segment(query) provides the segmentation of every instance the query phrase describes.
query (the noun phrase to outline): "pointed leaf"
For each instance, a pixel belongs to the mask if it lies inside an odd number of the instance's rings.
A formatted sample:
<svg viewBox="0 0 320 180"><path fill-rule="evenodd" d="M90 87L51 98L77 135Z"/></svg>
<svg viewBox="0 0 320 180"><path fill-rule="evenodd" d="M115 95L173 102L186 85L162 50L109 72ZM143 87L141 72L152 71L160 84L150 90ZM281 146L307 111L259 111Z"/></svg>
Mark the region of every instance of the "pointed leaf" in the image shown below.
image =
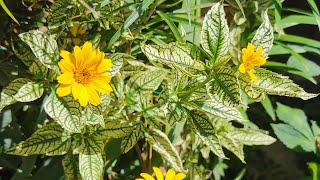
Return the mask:
<svg viewBox="0 0 320 180"><path fill-rule="evenodd" d="M115 53L113 54L109 57L112 61L112 67L108 70L108 74L109 73L111 77L115 76L119 71L122 66L124 61L128 59L131 60L131 59L135 59L135 58L127 54L121 53Z"/></svg>
<svg viewBox="0 0 320 180"><path fill-rule="evenodd" d="M41 97L44 91L44 89L42 85L34 82L28 82L19 89L17 93L13 96L15 100L19 101L20 102L28 102L33 101Z"/></svg>
<svg viewBox="0 0 320 180"><path fill-rule="evenodd" d="M236 74L232 69L226 68L222 68L215 76L214 81L211 82L211 87L212 85L211 91L211 95L213 99L225 106L233 107L237 107L241 104L240 93L240 87L238 83L238 78L237 80Z"/></svg>
<svg viewBox="0 0 320 180"><path fill-rule="evenodd" d="M49 116L55 120L65 129L70 132L75 133L80 133L82 128L80 119L81 113L81 108L79 102L72 99L74 98L70 97L66 97L62 98L57 97L57 96L54 90L45 103L44 108L46 112Z"/></svg>
<svg viewBox="0 0 320 180"><path fill-rule="evenodd" d="M19 34L19 36L23 42L24 42L29 45L35 56L46 66L51 69L53 69L57 63L59 59L59 52L57 43L54 38L40 31L36 30L31 30L31 31Z"/></svg>
<svg viewBox="0 0 320 180"><path fill-rule="evenodd" d="M198 135L203 142L205 144L210 148L212 152L221 158L227 159L222 149L220 141L216 134L216 132L213 125L210 121L208 117L203 112L199 111L191 111L189 115L190 115L189 119L188 120L189 124L195 133L197 135Z"/></svg>
<svg viewBox="0 0 320 180"><path fill-rule="evenodd" d="M135 88L136 89L140 91L152 91L156 90L163 80L166 74L166 72L159 70L154 70L156 71L151 70L147 70L139 73L130 78L128 82L129 89Z"/></svg>
<svg viewBox="0 0 320 180"><path fill-rule="evenodd" d="M126 136L122 138L121 145L121 149L122 153L126 153L137 143L141 136L143 136L144 130L144 126L141 124L139 124L136 128L131 131L131 133Z"/></svg>
<svg viewBox="0 0 320 180"><path fill-rule="evenodd" d="M79 163L78 157L70 153L66 155L62 161L63 169L64 169L64 173L66 180L81 180L81 176L79 171L79 167L78 163Z"/></svg>
<svg viewBox="0 0 320 180"><path fill-rule="evenodd" d="M228 53L229 49L230 42L229 33L229 29L226 18L226 14L225 14L222 1L213 6L208 12L205 16L203 23L201 34L201 43L204 50L208 53L212 55L213 60L212 64L219 64L218 59L224 56Z"/></svg>
<svg viewBox="0 0 320 180"><path fill-rule="evenodd" d="M205 69L204 63L200 61L200 53L199 49L191 44L175 43L170 43L167 45L160 46L158 45L144 45L141 47L143 52L148 58L150 61L154 61L159 62L172 68L174 68L188 75L194 74L197 71L201 71Z"/></svg>
<svg viewBox="0 0 320 180"><path fill-rule="evenodd" d="M231 139L236 139L240 141L242 144L247 145L269 145L275 142L276 140L276 139L266 134L261 131L252 129L234 129L227 134L233 138Z"/></svg>
<svg viewBox="0 0 320 180"><path fill-rule="evenodd" d="M35 59L34 60L30 66L29 67L29 72L33 74L37 77L45 78L45 76L48 72L48 68L39 61L40 60Z"/></svg>
<svg viewBox="0 0 320 180"><path fill-rule="evenodd" d="M257 91L268 93L266 94L285 96L301 98L301 99L306 100L316 97L319 94L313 94L305 92L305 91L286 76L281 75L271 71L266 70L261 68L257 68L255 72L255 74L258 78L259 82L257 84L253 84L254 89L259 90Z"/></svg>
<svg viewBox="0 0 320 180"><path fill-rule="evenodd" d="M121 138L130 135L135 129L139 128L140 124L139 122L135 121L131 121L131 122L123 120L107 120L105 123L105 127L103 128L99 128L96 132L98 135L99 133L101 137L102 136L113 138Z"/></svg>
<svg viewBox="0 0 320 180"><path fill-rule="evenodd" d="M182 104L171 102L173 103L168 103L168 104L164 110L164 114L168 123L172 126L179 122L184 121L187 119L187 114L185 108L180 105Z"/></svg>
<svg viewBox="0 0 320 180"><path fill-rule="evenodd" d="M49 28L50 30L66 24L72 17L76 15L77 9L77 8L75 5L74 1L64 0L60 0L58 1L54 1L54 3L50 8L50 15L48 18L48 22Z"/></svg>
<svg viewBox="0 0 320 180"><path fill-rule="evenodd" d="M15 55L16 56L20 59L21 59L23 63L27 66L29 66L36 60L36 56L33 53L29 46L20 39L18 38L16 39L14 39L11 44L13 46L11 46Z"/></svg>
<svg viewBox="0 0 320 180"><path fill-rule="evenodd" d="M146 133L145 134L146 140L151 144L153 149L159 153L171 166L175 171L180 172L184 172L183 165L180 157L177 151L173 145L171 143L166 134L157 129L152 129Z"/></svg>
<svg viewBox="0 0 320 180"><path fill-rule="evenodd" d="M237 139L233 139L231 136L224 132L225 133L219 133L218 136L221 141L221 144L227 149L237 156L243 163L245 163L244 159L243 144Z"/></svg>
<svg viewBox="0 0 320 180"><path fill-rule="evenodd" d="M251 41L255 48L258 48L260 45L263 49L262 57L267 57L271 49L273 44L274 38L273 28L271 23L269 20L267 10L262 14L263 18L263 22L258 29L255 35Z"/></svg>
<svg viewBox="0 0 320 180"><path fill-rule="evenodd" d="M8 150L6 153L11 154L26 156L37 154L44 154L49 156L60 155L67 153L67 152L71 146L71 137L68 133L64 132L64 129L58 124L54 122L44 126L36 131L31 137L24 141L23 141L16 146Z"/></svg>
<svg viewBox="0 0 320 180"><path fill-rule="evenodd" d="M102 178L104 165L103 158L101 153L89 154L80 153L79 156L79 168L82 179L87 180L98 180Z"/></svg>

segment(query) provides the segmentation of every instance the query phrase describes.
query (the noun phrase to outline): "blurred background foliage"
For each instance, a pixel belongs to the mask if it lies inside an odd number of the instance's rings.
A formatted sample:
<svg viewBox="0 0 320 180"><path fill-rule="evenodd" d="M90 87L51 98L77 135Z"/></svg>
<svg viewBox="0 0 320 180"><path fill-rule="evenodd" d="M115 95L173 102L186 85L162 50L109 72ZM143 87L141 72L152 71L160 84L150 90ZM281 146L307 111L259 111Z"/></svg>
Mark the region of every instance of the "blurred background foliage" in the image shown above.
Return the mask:
<svg viewBox="0 0 320 180"><path fill-rule="evenodd" d="M71 27L72 22L80 21L87 27L87 34L82 40L96 40L104 43L103 50L107 52L128 52L135 56L141 53L137 39L144 41L152 41L157 44L165 44L179 38L177 31L182 33L187 40L199 45L201 25L203 16L216 1L212 0L158 0L158 6L144 6L147 1L131 0L95 0L79 1L83 6L75 6L74 1L64 0L1 0L0 3L5 3L7 8L0 9L0 86L3 87L17 77L27 76L26 67L13 52L24 48L14 46L17 39L17 34L33 29L39 29L45 32L49 31L59 37L60 46L73 46L70 33L66 33L66 29ZM243 114L251 120L251 126L256 126L269 131L271 135L280 140L272 145L264 147L255 147L246 146L245 151L247 164L243 164L232 153L226 154L232 160L221 160L209 153L204 149L200 152L194 151L184 156L190 161L201 153L203 157L197 163L204 167L198 171L209 169L208 174L211 179L310 179L314 180L319 179L320 156L319 154L320 140L317 136L320 132L318 125L320 120L320 97L306 101L278 96L270 96L260 103L250 102L249 108ZM316 0L225 0L228 21L232 30L232 35L237 38L232 42L233 46L244 47L253 36L253 32L261 22L260 15L267 8L275 29L275 43L265 67L289 76L307 91L315 93L320 92L320 16L319 12L320 2ZM4 109L0 115L0 179L7 179L20 180L26 179L39 180L45 179L49 180L64 179L60 157L31 156L27 157L21 157L3 154L4 150L29 137L38 128L38 124L43 124L46 116L41 105L44 99L40 99L27 106L22 103L18 103ZM119 139L108 143L106 150L109 161L105 168L105 179L131 179L137 175L139 162L134 149L121 156ZM155 166L163 164L160 156L154 152L152 162ZM175 135L172 131L171 141L175 141ZM108 146L120 148L108 150ZM20 26L11 18L15 17ZM13 16L8 16L9 9ZM70 5L61 7L66 3ZM237 56L235 51L231 54ZM114 166L115 160L119 162Z"/></svg>

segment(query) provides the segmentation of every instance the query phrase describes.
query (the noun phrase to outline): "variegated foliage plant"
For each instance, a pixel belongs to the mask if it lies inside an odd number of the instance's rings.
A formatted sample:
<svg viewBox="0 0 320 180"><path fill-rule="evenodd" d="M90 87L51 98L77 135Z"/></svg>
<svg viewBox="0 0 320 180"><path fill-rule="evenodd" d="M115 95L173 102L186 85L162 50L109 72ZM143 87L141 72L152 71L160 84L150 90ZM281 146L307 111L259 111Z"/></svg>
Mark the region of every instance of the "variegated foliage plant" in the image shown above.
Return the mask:
<svg viewBox="0 0 320 180"><path fill-rule="evenodd" d="M259 129L243 128L247 120L242 116L239 110L247 105L242 100L245 95L257 101L263 100L265 94L294 97L306 100L318 95L306 92L286 76L261 68L255 68L254 73L259 80L255 83L245 74L238 72L241 54L238 48L238 57L230 57L230 41L234 38L230 33L222 1L214 5L204 18L201 35L201 48L189 42L174 42L164 45L142 44L141 49L148 61L120 52L107 55L112 61L113 67L108 71L112 78L111 83L113 91L110 95L101 95L102 103L98 106L89 105L83 108L72 96L58 97L56 93L56 79L60 72L58 65L60 48L56 40L56 36L50 35L56 31L45 33L34 30L19 34L20 39L24 42L14 49L16 54L29 68L29 73L34 75L30 78L20 78L15 80L2 90L0 105L1 109L17 102L30 102L44 96L43 108L47 115L50 123L45 124L29 138L6 151L9 154L24 156L39 154L50 156L64 155L63 163L66 179L74 179L97 180L102 178L107 160L105 149L106 144L114 139L121 139L121 152L126 153L134 147L140 139L151 145L154 151L158 152L169 166L178 172L188 172L189 165L168 138L168 129L174 129L177 123L185 128L178 129L185 135L191 135L195 148L206 146L217 156L224 159L228 159L223 148L230 151L245 163L243 145L268 145L276 141L266 132ZM260 45L263 49L262 57L267 58L273 43L273 28L268 18L268 14L265 11L262 15L263 21L250 43L257 49Z"/></svg>

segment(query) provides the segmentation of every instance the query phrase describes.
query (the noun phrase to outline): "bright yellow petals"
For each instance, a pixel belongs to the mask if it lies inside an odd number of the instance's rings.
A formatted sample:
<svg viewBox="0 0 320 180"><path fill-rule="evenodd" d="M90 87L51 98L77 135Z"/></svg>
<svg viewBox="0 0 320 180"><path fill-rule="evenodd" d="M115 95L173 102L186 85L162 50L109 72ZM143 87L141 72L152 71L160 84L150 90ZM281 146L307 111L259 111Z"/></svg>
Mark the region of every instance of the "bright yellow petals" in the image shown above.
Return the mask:
<svg viewBox="0 0 320 180"><path fill-rule="evenodd" d="M263 49L260 45L255 52L254 50L254 46L250 43L249 42L247 48L243 48L242 51L242 62L239 67L238 69L240 73L247 74L249 75L252 80L256 83L258 82L258 80L257 76L253 74L254 69L266 63L266 59L265 58L261 56L263 51Z"/></svg>
<svg viewBox="0 0 320 180"><path fill-rule="evenodd" d="M74 38L72 40L75 45L79 45L81 43L81 39L78 37L81 36L86 33L86 29L87 30L85 26L81 25L77 22L75 22L74 24L73 22L73 26L70 28L70 32Z"/></svg>
<svg viewBox="0 0 320 180"><path fill-rule="evenodd" d="M112 65L111 60L107 59L104 59L104 53L99 50L95 50L90 42L86 42L81 49L78 45L74 47L74 55L67 51L61 51L60 55L63 58L58 64L63 73L57 78L59 85L56 92L61 97L66 96L72 94L75 100L78 100L81 105L85 107L89 103L96 106L101 103L101 99L99 93L109 94L113 91L109 83L111 78L107 71Z"/></svg>
<svg viewBox="0 0 320 180"><path fill-rule="evenodd" d="M169 169L167 173L166 172L165 180L182 180L186 178L186 175L184 173L180 173L176 174L176 173L173 169ZM159 168L155 167L153 167L154 172L156 177L156 180L164 180L164 176ZM140 174L144 179L140 178L134 179L137 180L155 180L152 176L146 173L142 173Z"/></svg>

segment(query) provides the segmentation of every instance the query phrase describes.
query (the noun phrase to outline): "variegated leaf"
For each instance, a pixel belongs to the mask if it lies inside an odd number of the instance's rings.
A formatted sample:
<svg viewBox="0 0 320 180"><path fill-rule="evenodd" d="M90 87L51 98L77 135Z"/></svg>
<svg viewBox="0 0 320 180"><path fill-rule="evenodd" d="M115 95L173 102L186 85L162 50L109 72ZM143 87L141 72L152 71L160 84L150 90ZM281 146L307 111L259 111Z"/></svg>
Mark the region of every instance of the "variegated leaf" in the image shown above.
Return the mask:
<svg viewBox="0 0 320 180"><path fill-rule="evenodd" d="M82 123L83 122L85 122L86 125L94 125L98 124L102 126L103 127L105 127L105 124L103 116L101 114L97 114L93 113L88 107L84 110L84 113L81 118Z"/></svg>
<svg viewBox="0 0 320 180"><path fill-rule="evenodd" d="M66 154L71 146L71 135L65 132L63 128L58 124L54 122L44 126L36 131L31 137L8 150L6 153L11 154L26 156L37 154L44 154L49 156L60 155Z"/></svg>
<svg viewBox="0 0 320 180"><path fill-rule="evenodd" d="M31 82L31 80L24 78L19 78L14 80L9 84L9 85L4 88L3 89L1 93L0 102L0 111L5 107L14 103L17 102L14 98L13 96L18 92L21 87L29 82Z"/></svg>
<svg viewBox="0 0 320 180"><path fill-rule="evenodd" d="M29 72L33 74L38 77L42 78L46 77L45 76L48 72L48 68L39 61L40 60L35 59L34 60L30 66L29 67Z"/></svg>
<svg viewBox="0 0 320 180"><path fill-rule="evenodd" d="M78 156L74 155L70 153L66 155L62 161L62 163L64 171L64 175L66 179L67 180L82 180L79 169L79 160Z"/></svg>
<svg viewBox="0 0 320 180"><path fill-rule="evenodd" d="M260 45L263 49L262 57L267 57L273 45L274 37L273 28L271 23L269 20L267 10L262 14L263 18L263 22L258 29L255 35L251 41L255 48L258 48Z"/></svg>
<svg viewBox="0 0 320 180"><path fill-rule="evenodd" d="M204 50L208 53L212 55L212 62L209 62L213 65L222 63L218 61L223 61L222 57L226 55L229 51L230 40L229 33L229 28L227 22L226 15L224 11L223 5L222 1L213 6L207 13L205 16L203 23L201 34L201 43Z"/></svg>
<svg viewBox="0 0 320 180"><path fill-rule="evenodd" d="M58 1L54 1L54 3L50 8L50 15L48 18L49 31L60 26L65 25L66 25L66 21L67 22L75 15L76 15L77 8L75 4L75 1L64 0L60 0Z"/></svg>
<svg viewBox="0 0 320 180"><path fill-rule="evenodd" d="M107 120L105 123L105 127L103 128L99 128L96 132L96 134L98 134L103 137L117 138L121 138L127 136L140 126L140 123L135 121L129 122L130 121L118 120Z"/></svg>
<svg viewBox="0 0 320 180"><path fill-rule="evenodd" d="M103 158L101 152L99 153L80 153L79 156L79 168L82 179L87 180L98 180L102 178L104 165Z"/></svg>
<svg viewBox="0 0 320 180"><path fill-rule="evenodd" d="M193 74L197 71L201 71L205 69L205 67L204 63L200 61L200 52L198 48L191 44L174 43L170 43L167 45L160 46L158 45L144 45L141 47L143 52L148 58L150 61L154 61L159 62L172 68L174 68L188 75L192 75Z"/></svg>
<svg viewBox="0 0 320 180"><path fill-rule="evenodd" d="M269 145L275 142L276 140L276 139L266 134L261 131L252 129L235 129L229 132L228 133L230 137L231 135L232 139L236 139L240 141L242 144L247 145Z"/></svg>
<svg viewBox="0 0 320 180"><path fill-rule="evenodd" d="M168 103L165 107L164 105L164 109L163 109L165 117L168 123L172 126L179 122L184 121L187 119L187 113L185 108L181 106L181 104L173 102L170 102L172 103Z"/></svg>
<svg viewBox="0 0 320 180"><path fill-rule="evenodd" d="M49 116L55 120L65 129L70 132L75 133L80 133L82 128L82 125L80 120L81 112L81 108L80 104L71 97L67 97L61 98L57 97L57 96L54 90L45 103L44 108L46 112Z"/></svg>
<svg viewBox="0 0 320 180"><path fill-rule="evenodd" d="M20 39L16 38L18 39L13 40L11 46L13 50L15 56L16 56L23 61L22 62L27 66L30 66L36 59L36 58L29 46Z"/></svg>
<svg viewBox="0 0 320 180"><path fill-rule="evenodd" d="M257 102L258 102L262 101L265 97L264 93L259 91L253 87L253 83L251 79L249 79L246 75L242 74L240 74L239 77L240 86L241 88L246 94L248 96Z"/></svg>
<svg viewBox="0 0 320 180"><path fill-rule="evenodd" d="M183 165L180 157L177 151L173 145L171 143L166 134L161 131L157 129L152 129L145 133L146 140L151 144L153 149L159 153L171 166L175 171L180 172L184 172Z"/></svg>
<svg viewBox="0 0 320 180"><path fill-rule="evenodd" d="M44 91L44 89L42 85L34 82L29 82L25 84L24 84L17 92L14 96L13 94L14 99L20 102L28 102L33 101L41 97Z"/></svg>
<svg viewBox="0 0 320 180"><path fill-rule="evenodd" d="M133 88L140 91L152 91L156 90L163 80L166 74L167 73L161 70L146 70L135 75L129 79L128 84L129 89L131 89Z"/></svg>
<svg viewBox="0 0 320 180"><path fill-rule="evenodd" d="M51 69L54 69L59 59L59 52L57 43L54 38L40 31L36 30L31 30L31 31L19 34L19 36L23 42L24 42L29 45L35 56L46 66Z"/></svg>
<svg viewBox="0 0 320 180"><path fill-rule="evenodd" d="M195 110L190 112L188 120L190 126L193 130L195 134L199 136L199 137L203 142L205 144L210 148L212 152L221 158L227 159L222 149L221 143L217 135L213 125L210 121L208 117L203 112Z"/></svg>
<svg viewBox="0 0 320 180"><path fill-rule="evenodd" d="M307 100L318 96L318 94L314 94L305 92L305 91L286 76L284 76L280 74L260 68L259 68L255 70L255 74L258 78L258 82L257 84L253 84L253 88L259 91L260 92L264 92L268 94L284 96L302 98L300 99Z"/></svg>
<svg viewBox="0 0 320 180"><path fill-rule="evenodd" d="M137 143L141 136L143 136L144 132L144 126L142 124L138 124L135 129L131 129L133 130L126 136L122 138L121 145L121 151L122 153L126 153Z"/></svg>
<svg viewBox="0 0 320 180"><path fill-rule="evenodd" d="M224 131L223 133L219 133L218 136L221 141L221 144L227 149L233 153L244 163L245 163L244 159L243 144L237 139L235 139L226 133Z"/></svg>
<svg viewBox="0 0 320 180"><path fill-rule="evenodd" d="M113 54L109 57L112 61L112 67L108 70L108 74L109 73L111 77L115 76L119 71L122 66L124 61L128 59L130 60L135 59L135 58L127 54L121 53L115 53Z"/></svg>
<svg viewBox="0 0 320 180"><path fill-rule="evenodd" d="M236 74L232 69L226 68L222 68L215 76L214 81L211 82L211 95L213 99L224 106L235 107L239 106L241 104L240 93L240 88Z"/></svg>
<svg viewBox="0 0 320 180"><path fill-rule="evenodd" d="M101 93L100 96L101 100L101 104L97 105L99 106L95 106L91 104L88 105L88 106L93 113L98 115L102 115L106 109L107 109L109 104L111 101L111 96L106 94Z"/></svg>

